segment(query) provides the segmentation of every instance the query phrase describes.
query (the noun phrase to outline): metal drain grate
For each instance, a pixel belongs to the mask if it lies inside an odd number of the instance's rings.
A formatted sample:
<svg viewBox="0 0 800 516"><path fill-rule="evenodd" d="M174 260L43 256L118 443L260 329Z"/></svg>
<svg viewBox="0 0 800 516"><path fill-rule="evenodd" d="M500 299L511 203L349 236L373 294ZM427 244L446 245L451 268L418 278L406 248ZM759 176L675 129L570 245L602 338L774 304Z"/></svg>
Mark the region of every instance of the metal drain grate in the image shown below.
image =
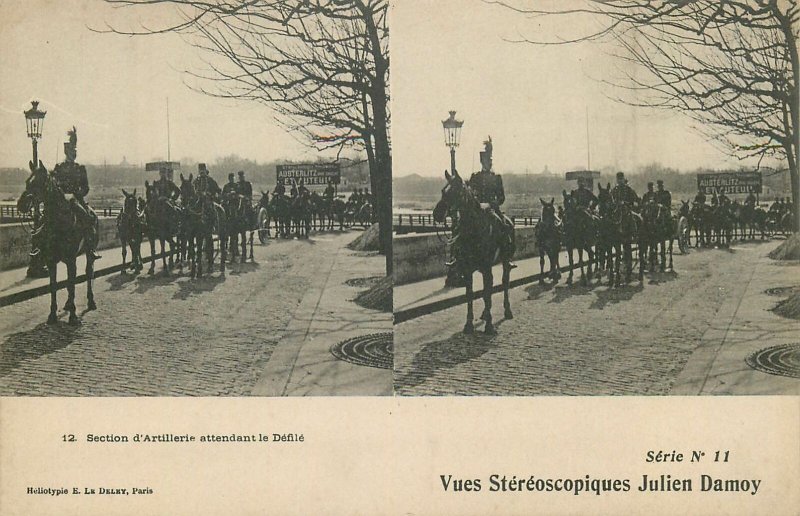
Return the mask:
<svg viewBox="0 0 800 516"><path fill-rule="evenodd" d="M752 354L745 359L746 363L752 368L766 373L794 378L800 378L800 344L787 344L763 349Z"/></svg>
<svg viewBox="0 0 800 516"><path fill-rule="evenodd" d="M765 293L769 295L776 296L787 297L792 295L797 292L800 292L800 286L787 286L783 287L778 287L772 288L765 290Z"/></svg>
<svg viewBox="0 0 800 516"><path fill-rule="evenodd" d="M330 349L331 353L338 359L355 364L365 366L387 369L393 369L393 332L385 332L359 336L351 338L333 345Z"/></svg>

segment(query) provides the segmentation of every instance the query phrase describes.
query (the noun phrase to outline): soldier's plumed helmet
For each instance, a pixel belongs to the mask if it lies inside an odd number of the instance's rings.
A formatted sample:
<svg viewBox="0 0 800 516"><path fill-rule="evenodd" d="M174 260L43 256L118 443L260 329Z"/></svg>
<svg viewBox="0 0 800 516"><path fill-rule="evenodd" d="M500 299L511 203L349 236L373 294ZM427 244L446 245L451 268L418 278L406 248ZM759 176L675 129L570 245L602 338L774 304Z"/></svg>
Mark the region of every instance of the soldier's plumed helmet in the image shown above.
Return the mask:
<svg viewBox="0 0 800 516"><path fill-rule="evenodd" d="M198 166L198 172L202 174L204 174L202 173L208 174L208 170L206 164L204 163L199 163Z"/></svg>
<svg viewBox="0 0 800 516"><path fill-rule="evenodd" d="M660 179L656 181L657 184L663 186L664 183L663 180Z"/></svg>
<svg viewBox="0 0 800 516"><path fill-rule="evenodd" d="M228 178L230 179L234 179L235 178L235 174L232 172L228 174Z"/></svg>
<svg viewBox="0 0 800 516"><path fill-rule="evenodd" d="M624 177L625 177L623 172L617 172L616 177L618 179L624 179Z"/></svg>

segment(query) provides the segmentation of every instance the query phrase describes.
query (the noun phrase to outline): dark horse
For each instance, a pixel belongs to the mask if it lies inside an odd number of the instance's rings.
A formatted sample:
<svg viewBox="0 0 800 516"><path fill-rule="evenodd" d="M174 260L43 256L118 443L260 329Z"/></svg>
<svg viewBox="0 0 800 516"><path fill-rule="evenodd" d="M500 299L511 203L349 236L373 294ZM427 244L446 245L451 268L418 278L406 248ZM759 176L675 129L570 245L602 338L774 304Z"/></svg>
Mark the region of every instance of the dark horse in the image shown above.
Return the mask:
<svg viewBox="0 0 800 516"><path fill-rule="evenodd" d="M640 239L641 245L645 248L640 250L641 255L646 257L647 267L650 272L655 272L657 262L660 252L660 272L665 272L667 267L666 260L667 248L669 255L669 269L673 271L673 246L677 228L671 213L662 205L652 200L645 204L642 210L643 223L641 231L642 235Z"/></svg>
<svg viewBox="0 0 800 516"><path fill-rule="evenodd" d="M577 250L582 285L586 285L587 280L592 281L592 267L594 260L594 246L596 241L597 231L596 222L594 218L588 211L577 204L577 200L570 194L562 191L564 202L563 241L567 251L570 267L567 284L571 284L573 276L573 250ZM587 254L587 272L585 275L583 254L585 250Z"/></svg>
<svg viewBox="0 0 800 516"><path fill-rule="evenodd" d="M93 294L92 282L94 274L93 261L84 241L84 229L80 227L72 207L62 191L40 160L37 168L30 162L31 175L26 181L26 188L18 203L21 212L27 212L35 204L44 203L44 226L42 230L46 232L40 251L49 270L49 282L51 299L50 312L47 324L57 324L57 265L60 261L66 265L68 278L67 286L68 298L64 310L69 312L69 325L80 325L80 320L76 313L75 299L76 259L79 254L86 254L87 310L97 309Z"/></svg>
<svg viewBox="0 0 800 516"><path fill-rule="evenodd" d="M295 229L296 234L298 238L309 238L312 221L312 204L310 194L301 194L290 200L290 207L291 219Z"/></svg>
<svg viewBox="0 0 800 516"><path fill-rule="evenodd" d="M130 269L138 272L143 269L143 263L141 255L141 245L143 238L144 212L139 210L139 204L136 194L136 188L131 195L123 189L122 192L125 197L122 210L117 217L117 227L118 233L121 243L123 273L126 272L127 248L130 247L131 255Z"/></svg>
<svg viewBox="0 0 800 516"><path fill-rule="evenodd" d="M191 263L191 278L202 277L203 271L202 257L205 252L208 262L208 273L213 271L214 247L213 234L217 233L220 244L220 269L224 274L227 257L227 220L224 209L214 202L208 194L198 195L193 187L191 175L189 180L183 180L181 187L181 200L184 207L184 229L188 245L189 259Z"/></svg>
<svg viewBox="0 0 800 516"><path fill-rule="evenodd" d="M434 220L443 223L450 212L457 213L459 219L461 252L456 263L457 272L465 279L467 302L467 314L464 332L470 334L473 330L473 272L478 271L483 275L483 290L484 310L480 318L486 322L485 333L490 334L495 333L491 312L491 300L493 285L492 265L500 259L503 266L504 315L507 320L513 317L509 300L510 262L514 252L514 246L503 245L505 238L503 231L504 222L499 216L484 209L456 171L452 176L445 170L447 184L442 190L442 195L433 212Z"/></svg>
<svg viewBox="0 0 800 516"><path fill-rule="evenodd" d="M174 262L173 257L177 250L176 240L181 229L180 224L183 215L178 208L167 201L158 197L154 190L155 187L146 181L145 229L150 245L152 259L148 274L154 274L156 261L155 246L156 239L160 242L162 263L164 274L169 274ZM167 242L169 246L169 253L166 247Z"/></svg>
<svg viewBox="0 0 800 516"><path fill-rule="evenodd" d="M561 229L555 216L554 198L549 203L540 198L543 207L542 212L541 219L536 225L535 231L536 243L540 260L540 273L539 284L544 284L545 273L544 275L545 256L549 257L550 269L549 276L555 284L561 276L559 268L559 256L561 245Z"/></svg>
<svg viewBox="0 0 800 516"><path fill-rule="evenodd" d="M639 265L639 282L643 281L642 246L640 238L641 217L637 214L625 203L615 204L611 196L611 189L610 184L604 189L600 188L599 198L599 211L601 215L600 232L604 256L600 256L600 261L608 260L609 286L621 286L621 266L623 261L626 269L625 278L626 283L631 280L633 264L632 247L634 243L638 243ZM612 252L614 256L612 261L610 256Z"/></svg>
<svg viewBox="0 0 800 516"><path fill-rule="evenodd" d="M289 198L285 195L281 194L273 194L269 202L269 208L268 212L270 216L275 222L276 237L288 238L291 231L291 207Z"/></svg>
<svg viewBox="0 0 800 516"><path fill-rule="evenodd" d="M255 212L248 199L241 195L234 193L230 193L223 200L223 204L228 222L228 232L230 240L230 246L232 253L232 259L235 259L239 237L241 237L241 263L246 263L247 257L248 232L249 234L249 244L250 248L249 259L253 261L253 235L255 228Z"/></svg>

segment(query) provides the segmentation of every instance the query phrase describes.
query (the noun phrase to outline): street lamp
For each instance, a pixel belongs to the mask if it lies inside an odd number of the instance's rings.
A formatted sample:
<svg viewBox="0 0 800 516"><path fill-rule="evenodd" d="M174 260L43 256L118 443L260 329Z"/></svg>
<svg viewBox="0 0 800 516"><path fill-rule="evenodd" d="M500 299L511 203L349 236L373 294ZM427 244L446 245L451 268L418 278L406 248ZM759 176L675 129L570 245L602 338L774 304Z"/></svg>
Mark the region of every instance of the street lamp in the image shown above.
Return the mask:
<svg viewBox="0 0 800 516"><path fill-rule="evenodd" d="M451 173L455 173L455 148L459 146L461 131L464 122L455 118L456 111L451 110L447 119L442 121L445 137L445 145L450 148L451 160Z"/></svg>
<svg viewBox="0 0 800 516"><path fill-rule="evenodd" d="M46 112L38 110L39 101L31 101L32 107L28 110L24 111L26 121L28 137L32 139L33 155L33 162L35 166L38 164L38 141L42 136L43 124Z"/></svg>
<svg viewBox="0 0 800 516"><path fill-rule="evenodd" d="M33 161L34 167L38 167L38 141L42 136L43 124L46 112L38 110L39 101L31 101L32 107L24 112L27 128L27 136L32 139ZM44 277L48 275L48 270L45 266L41 253L31 257L27 271L27 276L33 278ZM33 219L34 227L38 227L41 219L41 210L38 202L34 204Z"/></svg>

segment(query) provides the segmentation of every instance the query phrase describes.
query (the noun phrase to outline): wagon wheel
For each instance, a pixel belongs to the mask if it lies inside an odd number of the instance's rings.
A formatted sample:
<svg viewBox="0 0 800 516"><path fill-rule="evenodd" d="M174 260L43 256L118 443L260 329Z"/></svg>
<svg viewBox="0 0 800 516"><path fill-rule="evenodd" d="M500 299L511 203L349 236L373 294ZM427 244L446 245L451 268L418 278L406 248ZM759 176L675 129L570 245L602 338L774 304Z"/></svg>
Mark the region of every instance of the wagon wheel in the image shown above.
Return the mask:
<svg viewBox="0 0 800 516"><path fill-rule="evenodd" d="M689 246L690 230L688 222L686 217L680 217L678 224L678 247L682 254L687 254Z"/></svg>
<svg viewBox="0 0 800 516"><path fill-rule="evenodd" d="M258 236L261 243L264 244L266 243L269 237L269 219L268 214L266 208L262 207L259 211L257 217Z"/></svg>

